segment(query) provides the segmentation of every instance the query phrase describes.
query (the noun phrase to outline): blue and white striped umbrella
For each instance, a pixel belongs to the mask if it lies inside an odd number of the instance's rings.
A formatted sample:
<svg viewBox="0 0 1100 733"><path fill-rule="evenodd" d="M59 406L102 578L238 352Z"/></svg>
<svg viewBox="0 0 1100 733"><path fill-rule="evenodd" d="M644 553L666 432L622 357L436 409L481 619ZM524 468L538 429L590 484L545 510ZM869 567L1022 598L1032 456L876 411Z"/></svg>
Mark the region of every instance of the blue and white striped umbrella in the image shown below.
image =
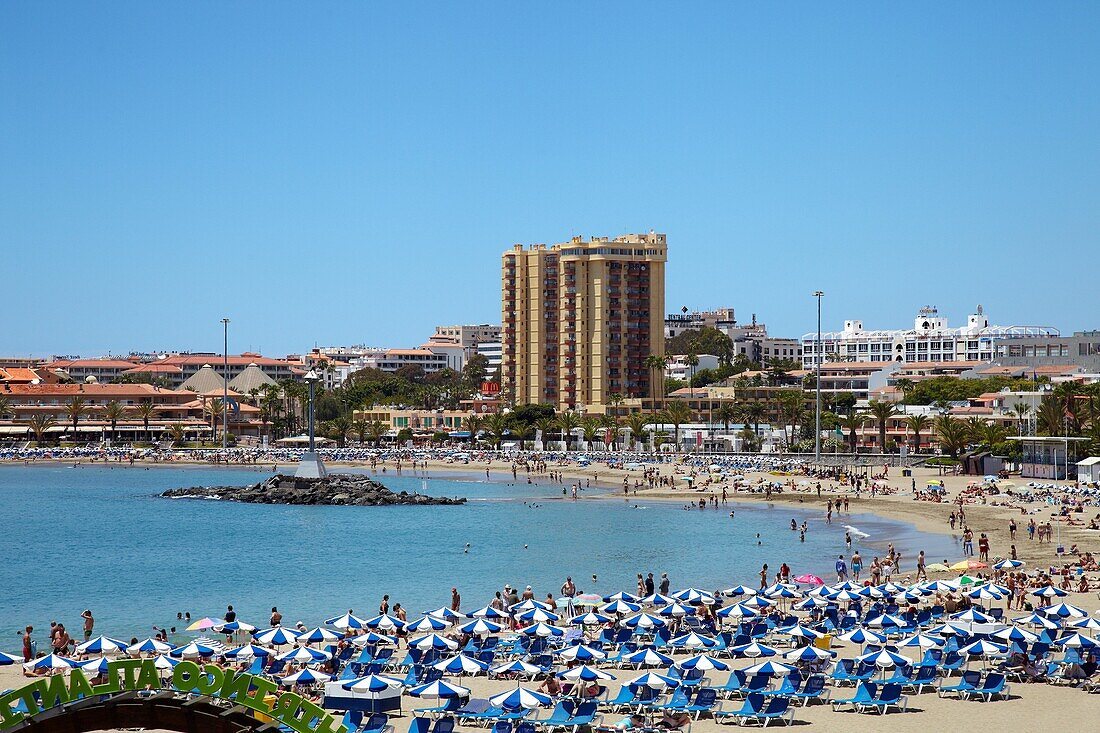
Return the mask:
<svg viewBox="0 0 1100 733"><path fill-rule="evenodd" d="M281 678L280 683L285 686L315 684L327 682L331 680L332 676L328 674L306 668L296 673Z"/></svg>
<svg viewBox="0 0 1100 733"><path fill-rule="evenodd" d="M1050 630L1061 628L1060 622L1045 617L1037 613L1033 613L1026 616L1013 619L1014 623L1038 626Z"/></svg>
<svg viewBox="0 0 1100 733"><path fill-rule="evenodd" d="M661 628L667 625L666 621L658 616L647 613L640 613L622 620L622 624L631 628Z"/></svg>
<svg viewBox="0 0 1100 733"><path fill-rule="evenodd" d="M760 615L759 609L749 607L743 603L737 603L719 609L715 614L722 619L737 618L754 618Z"/></svg>
<svg viewBox="0 0 1100 733"><path fill-rule="evenodd" d="M164 654L169 652L173 647L169 644L158 639L148 638L133 644L129 645L126 650L128 654L138 654L142 653L155 654Z"/></svg>
<svg viewBox="0 0 1100 733"><path fill-rule="evenodd" d="M345 637L343 634L338 634L320 627L316 627L301 634L296 641L299 643L321 643L337 641Z"/></svg>
<svg viewBox="0 0 1100 733"><path fill-rule="evenodd" d="M1005 559L993 565L993 568L998 570L1011 569L1022 567L1025 565L1024 561L1009 559Z"/></svg>
<svg viewBox="0 0 1100 733"><path fill-rule="evenodd" d="M549 610L548 604L532 599L526 599L510 607L509 611L514 614L538 609L539 610Z"/></svg>
<svg viewBox="0 0 1100 733"><path fill-rule="evenodd" d="M1093 649L1097 648L1098 644L1096 640L1077 632L1060 638L1055 641L1057 645L1065 647L1076 648Z"/></svg>
<svg viewBox="0 0 1100 733"><path fill-rule="evenodd" d="M424 616L428 616L453 623L465 620L470 617L460 612L457 612L447 607L441 607L424 612Z"/></svg>
<svg viewBox="0 0 1100 733"><path fill-rule="evenodd" d="M742 605L756 609L762 609L771 607L775 605L775 602L768 599L763 596L758 594L749 598L742 602Z"/></svg>
<svg viewBox="0 0 1100 733"><path fill-rule="evenodd" d="M1055 605L1039 608L1037 612L1046 616L1054 618L1084 618L1088 616L1088 612L1079 607L1069 604L1063 602Z"/></svg>
<svg viewBox="0 0 1100 733"><path fill-rule="evenodd" d="M458 630L465 634L478 636L482 636L499 633L503 630L503 625L482 618L478 618L459 626Z"/></svg>
<svg viewBox="0 0 1100 733"><path fill-rule="evenodd" d="M512 674L531 677L542 673L542 668L520 659L511 661L499 664L491 668L489 672L491 676L498 676L504 674Z"/></svg>
<svg viewBox="0 0 1100 733"><path fill-rule="evenodd" d="M602 614L591 611L584 614L579 615L571 619L569 623L572 625L599 625L608 623L613 619Z"/></svg>
<svg viewBox="0 0 1100 733"><path fill-rule="evenodd" d="M897 628L905 626L905 620L891 614L881 614L866 621L866 626L874 628Z"/></svg>
<svg viewBox="0 0 1100 733"><path fill-rule="evenodd" d="M883 595L894 595L910 589L894 582L886 582L876 587L885 594Z"/></svg>
<svg viewBox="0 0 1100 733"><path fill-rule="evenodd" d="M386 635L373 631L368 631L367 633L361 634L351 637L351 643L360 648L367 646L372 646L382 644L396 645L397 641L396 637Z"/></svg>
<svg viewBox="0 0 1100 733"><path fill-rule="evenodd" d="M1036 634L1027 630L1012 626L1008 626L994 633L991 636L1007 643L1015 642L1032 643L1038 641L1040 637Z"/></svg>
<svg viewBox="0 0 1100 733"><path fill-rule="evenodd" d="M845 589L832 591L828 594L823 592L821 595L835 601L848 602L863 600L863 596L857 592Z"/></svg>
<svg viewBox="0 0 1100 733"><path fill-rule="evenodd" d="M343 689L358 692L381 692L388 689L397 689L403 686L403 680L388 675L372 674L346 682L342 685Z"/></svg>
<svg viewBox="0 0 1100 733"><path fill-rule="evenodd" d="M960 624L949 622L927 629L926 633L934 635L945 636L970 636L970 630Z"/></svg>
<svg viewBox="0 0 1100 733"><path fill-rule="evenodd" d="M195 641L190 642L190 643L173 648L170 652L170 656L187 658L190 657L203 657L212 656L219 653L220 650L212 646Z"/></svg>
<svg viewBox="0 0 1100 733"><path fill-rule="evenodd" d="M325 620L325 624L343 630L353 629L357 630L366 628L366 621L354 615L350 611L340 616Z"/></svg>
<svg viewBox="0 0 1100 733"><path fill-rule="evenodd" d="M385 631L399 631L404 629L406 623L387 613L372 618L364 622L366 628Z"/></svg>
<svg viewBox="0 0 1100 733"><path fill-rule="evenodd" d="M901 604L913 604L920 603L923 599L923 595L919 592L910 590L896 594L893 598L896 603Z"/></svg>
<svg viewBox="0 0 1100 733"><path fill-rule="evenodd" d="M223 656L230 659L250 659L267 657L273 654L272 650L250 643L229 650L224 652Z"/></svg>
<svg viewBox="0 0 1100 733"><path fill-rule="evenodd" d="M0 652L0 666L4 666L14 664L18 662L22 662L22 658L20 655L19 657L12 655L6 653Z"/></svg>
<svg viewBox="0 0 1100 733"><path fill-rule="evenodd" d="M567 661L578 661L583 662L607 659L607 654L601 650L596 649L582 644L570 646L556 652L559 657Z"/></svg>
<svg viewBox="0 0 1100 733"><path fill-rule="evenodd" d="M644 605L648 605L658 607L675 603L675 599L658 593L655 593L640 599L639 602Z"/></svg>
<svg viewBox="0 0 1100 733"><path fill-rule="evenodd" d="M441 660L431 665L432 669L433 668L451 675L476 674L487 671L489 664L460 653L449 658Z"/></svg>
<svg viewBox="0 0 1100 733"><path fill-rule="evenodd" d="M907 657L885 649L881 649L870 653L859 656L855 659L862 663L885 669L897 666L909 666L913 664L913 661Z"/></svg>
<svg viewBox="0 0 1100 733"><path fill-rule="evenodd" d="M54 654L50 654L23 664L24 668L33 671L68 669L76 666L77 661Z"/></svg>
<svg viewBox="0 0 1100 733"><path fill-rule="evenodd" d="M554 622L560 620L560 615L540 608L535 608L522 611L516 614L515 618L520 621L526 623Z"/></svg>
<svg viewBox="0 0 1100 733"><path fill-rule="evenodd" d="M756 658L777 656L778 651L772 647L760 644L757 642L750 642L752 643L731 647L728 651L740 658Z"/></svg>
<svg viewBox="0 0 1100 733"><path fill-rule="evenodd" d="M747 586L739 585L724 590L722 591L723 595L730 597L753 596L758 593L757 589Z"/></svg>
<svg viewBox="0 0 1100 733"><path fill-rule="evenodd" d="M697 588L687 588L673 594L672 597L678 601L685 603L694 604L713 605L716 601L714 594Z"/></svg>
<svg viewBox="0 0 1100 733"><path fill-rule="evenodd" d="M767 676L784 676L796 670L793 666L773 661L766 661L741 670L748 676L760 675Z"/></svg>
<svg viewBox="0 0 1100 733"><path fill-rule="evenodd" d="M650 648L645 648L629 654L622 658L623 663L644 667L665 667L669 666L674 662L673 658Z"/></svg>
<svg viewBox="0 0 1100 733"><path fill-rule="evenodd" d="M180 663L181 660L174 659L169 656L162 654L154 658L154 666L160 670L166 670L171 669Z"/></svg>
<svg viewBox="0 0 1100 733"><path fill-rule="evenodd" d="M836 653L828 650L821 649L811 645L809 645L786 652L782 656L783 660L794 662L818 662L830 659L836 656Z"/></svg>
<svg viewBox="0 0 1100 733"><path fill-rule="evenodd" d="M838 637L842 640L861 645L872 644L884 644L888 638L885 635L866 628L859 627Z"/></svg>
<svg viewBox="0 0 1100 733"><path fill-rule="evenodd" d="M433 633L410 641L407 646L421 650L435 650L439 651L448 650L455 650L459 646L457 642L448 638Z"/></svg>
<svg viewBox="0 0 1100 733"><path fill-rule="evenodd" d="M76 667L93 676L97 676L103 674L107 674L109 670L109 659L105 656L101 656L87 660L77 662Z"/></svg>
<svg viewBox="0 0 1100 733"><path fill-rule="evenodd" d="M693 631L672 639L669 643L674 647L679 648L713 648L718 646L718 642L715 638L701 635Z"/></svg>
<svg viewBox="0 0 1100 733"><path fill-rule="evenodd" d="M835 584L829 587L838 591L846 590L851 591L857 591L863 588L861 584L848 580Z"/></svg>
<svg viewBox="0 0 1100 733"><path fill-rule="evenodd" d="M470 693L470 689L465 687L448 683L442 680L437 680L432 682L413 687L408 690L408 694L415 697L430 698L444 698L467 697Z"/></svg>
<svg viewBox="0 0 1100 733"><path fill-rule="evenodd" d="M624 601L632 603L635 603L639 601L639 597L626 591L620 591L616 593L603 598L605 602Z"/></svg>
<svg viewBox="0 0 1100 733"><path fill-rule="evenodd" d="M868 586L861 588L857 591L852 591L865 598L883 599L887 597L887 594L875 586Z"/></svg>
<svg viewBox="0 0 1100 733"><path fill-rule="evenodd" d="M954 585L942 580L934 580L922 583L921 586L924 590L932 592L932 593L952 591L956 589Z"/></svg>
<svg viewBox="0 0 1100 733"><path fill-rule="evenodd" d="M792 586L788 584L778 583L767 587L761 593L769 599L777 599L781 598L788 599L799 598L803 597L803 593L798 590L796 586Z"/></svg>
<svg viewBox="0 0 1100 733"><path fill-rule="evenodd" d="M222 633L229 633L240 632L251 633L257 630L257 627L243 621L235 621L237 620L223 624L214 629Z"/></svg>
<svg viewBox="0 0 1100 733"><path fill-rule="evenodd" d="M993 623L995 619L973 608L951 615L950 618L953 620L966 623L978 623L982 624Z"/></svg>
<svg viewBox="0 0 1100 733"><path fill-rule="evenodd" d="M449 622L429 616L426 616L406 625L405 630L413 633L432 632L445 630L451 625Z"/></svg>
<svg viewBox="0 0 1100 733"><path fill-rule="evenodd" d="M491 620L502 620L510 618L510 615L502 611L491 606L484 606L469 613L468 615L472 618L481 618Z"/></svg>
<svg viewBox="0 0 1100 733"><path fill-rule="evenodd" d="M1030 592L1030 595L1043 598L1066 597L1067 592L1052 585L1048 585Z"/></svg>
<svg viewBox="0 0 1100 733"><path fill-rule="evenodd" d="M307 647L298 647L276 657L280 661L308 664L320 663L331 659L331 654L327 652Z"/></svg>
<svg viewBox="0 0 1100 733"><path fill-rule="evenodd" d="M722 661L705 654L701 654L690 657L675 665L681 669L697 669L707 671L711 670L726 671L730 669L729 665Z"/></svg>
<svg viewBox="0 0 1100 733"><path fill-rule="evenodd" d="M793 605L792 608L799 610L809 610L828 607L832 602L824 598L812 596L807 596L807 597Z"/></svg>
<svg viewBox="0 0 1100 733"><path fill-rule="evenodd" d="M600 670L585 664L557 673L558 678L574 681L584 681L586 682L616 680L616 677L610 673Z"/></svg>
<svg viewBox="0 0 1100 733"><path fill-rule="evenodd" d="M822 637L822 633L810 628L804 626L800 624L794 624L793 626L777 629L776 633L794 638L798 638L811 640L815 640Z"/></svg>
<svg viewBox="0 0 1100 733"><path fill-rule="evenodd" d="M1093 631L1100 631L1100 621L1090 617L1077 620L1068 623L1067 625L1072 628Z"/></svg>
<svg viewBox="0 0 1100 733"><path fill-rule="evenodd" d="M281 627L275 627L256 632L253 636L258 643L269 646L274 645L280 646L283 645L293 644L298 640L299 633L292 629Z"/></svg>
<svg viewBox="0 0 1100 733"><path fill-rule="evenodd" d="M968 656L985 656L993 654L1006 654L1008 649L1006 645L999 644L985 640L978 640L961 648L959 651Z"/></svg>
<svg viewBox="0 0 1100 733"><path fill-rule="evenodd" d="M696 614L695 608L678 602L673 602L660 608L658 614L663 617L679 617Z"/></svg>
<svg viewBox="0 0 1100 733"><path fill-rule="evenodd" d="M642 608L639 604L624 600L613 600L599 608L603 613L614 614L629 614L636 613Z"/></svg>
<svg viewBox="0 0 1100 733"><path fill-rule="evenodd" d="M965 594L971 599L983 601L998 601L1003 600L1005 595L986 585L982 585Z"/></svg>
<svg viewBox="0 0 1100 733"><path fill-rule="evenodd" d="M539 622L519 629L518 632L527 636L547 637L552 636L563 636L565 632L564 629L552 626L542 622Z"/></svg>
<svg viewBox="0 0 1100 733"><path fill-rule="evenodd" d="M510 711L547 707L553 703L553 698L540 692L521 687L516 688L488 697L489 705Z"/></svg>
<svg viewBox="0 0 1100 733"><path fill-rule="evenodd" d="M915 647L923 649L936 648L941 648L946 644L946 640L937 636L922 633L918 633L905 639L899 643L899 647Z"/></svg>
<svg viewBox="0 0 1100 733"><path fill-rule="evenodd" d="M117 654L125 652L128 646L126 642L104 636L99 636L76 646L76 653L81 654Z"/></svg>
<svg viewBox="0 0 1100 733"><path fill-rule="evenodd" d="M656 689L676 688L680 685L680 681L674 678L668 676L650 672L646 673L627 682L628 687L634 688L639 687L648 687Z"/></svg>

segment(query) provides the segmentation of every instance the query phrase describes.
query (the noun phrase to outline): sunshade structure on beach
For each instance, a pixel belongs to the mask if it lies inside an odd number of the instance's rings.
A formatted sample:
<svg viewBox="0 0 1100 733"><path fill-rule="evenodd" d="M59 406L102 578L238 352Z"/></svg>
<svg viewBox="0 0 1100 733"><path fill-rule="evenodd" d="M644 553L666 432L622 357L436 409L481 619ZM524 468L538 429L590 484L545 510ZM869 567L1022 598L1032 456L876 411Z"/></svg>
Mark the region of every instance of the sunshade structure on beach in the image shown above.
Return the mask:
<svg viewBox="0 0 1100 733"><path fill-rule="evenodd" d="M390 689L396 689L403 686L403 680L388 675L372 674L343 683L342 687L347 690L355 692L371 692L375 693L384 691Z"/></svg>
<svg viewBox="0 0 1100 733"><path fill-rule="evenodd" d="M296 673L281 678L280 683L285 686L302 685L309 685L331 681L332 676L326 673L306 668Z"/></svg>
<svg viewBox="0 0 1100 733"><path fill-rule="evenodd" d="M366 628L366 621L349 612L339 616L325 620L325 624L341 630L346 630L351 629L358 630Z"/></svg>
<svg viewBox="0 0 1100 733"><path fill-rule="evenodd" d="M449 658L441 660L431 665L432 668L450 675L478 674L488 670L489 664L460 653Z"/></svg>
<svg viewBox="0 0 1100 733"><path fill-rule="evenodd" d="M409 688L408 693L415 697L444 699L469 696L470 692L469 688L451 684L442 680L437 680L429 683Z"/></svg>
<svg viewBox="0 0 1100 733"><path fill-rule="evenodd" d="M540 692L517 686L511 690L491 696L488 700L490 705L506 710L514 711L524 709L533 709L553 705L553 698Z"/></svg>
<svg viewBox="0 0 1100 733"><path fill-rule="evenodd" d="M565 680L587 682L608 681L617 679L615 675L588 665L582 665L556 673L557 677Z"/></svg>
<svg viewBox="0 0 1100 733"><path fill-rule="evenodd" d="M165 654L171 651L173 647L166 642L151 637L127 646L126 651L130 654Z"/></svg>
<svg viewBox="0 0 1100 733"><path fill-rule="evenodd" d="M644 687L648 687L656 689L664 689L677 687L681 684L679 680L671 677L650 672L635 678L628 681L627 685L633 688Z"/></svg>
<svg viewBox="0 0 1100 733"><path fill-rule="evenodd" d="M397 641L396 637L383 634L373 631L351 637L351 643L355 646L359 647L374 646L381 644L396 645Z"/></svg>
<svg viewBox="0 0 1100 733"><path fill-rule="evenodd" d="M451 623L431 616L426 616L406 625L405 630L412 633L418 633L442 631L450 627Z"/></svg>
<svg viewBox="0 0 1100 733"><path fill-rule="evenodd" d="M785 661L792 662L817 663L829 660L837 656L837 653L830 650L826 650L810 645L783 653L782 657Z"/></svg>
<svg viewBox="0 0 1100 733"><path fill-rule="evenodd" d="M91 676L96 676L108 673L110 660L105 656L100 656L90 659L76 662L75 667L80 669Z"/></svg>
<svg viewBox="0 0 1100 733"><path fill-rule="evenodd" d="M203 617L193 622L186 627L186 631L204 631L216 628L222 626L226 623L224 619L222 619L211 617Z"/></svg>
<svg viewBox="0 0 1100 733"><path fill-rule="evenodd" d="M1088 616L1088 612L1080 607L1065 603L1060 603L1055 605L1041 608L1038 609L1038 612L1048 617L1065 619L1068 618L1083 618Z"/></svg>
<svg viewBox="0 0 1100 733"><path fill-rule="evenodd" d="M641 605L636 603L625 600L613 600L598 609L607 614L629 614L636 613L641 610Z"/></svg>
<svg viewBox="0 0 1100 733"><path fill-rule="evenodd" d="M489 669L489 676L497 676L511 674L521 676L532 677L542 673L542 668L521 659L517 659L512 661L501 663Z"/></svg>
<svg viewBox="0 0 1100 733"><path fill-rule="evenodd" d="M459 645L456 641L433 633L422 637L410 640L407 646L424 651L430 650L443 651L457 649Z"/></svg>
<svg viewBox="0 0 1100 733"><path fill-rule="evenodd" d="M652 668L669 666L674 662L673 658L658 651L653 649L645 648L628 654L622 658L622 664L638 667L647 667Z"/></svg>
<svg viewBox="0 0 1100 733"><path fill-rule="evenodd" d="M502 611L491 606L484 606L471 612L467 615L472 618L481 618L491 620L505 620L510 618L509 614Z"/></svg>
<svg viewBox="0 0 1100 733"><path fill-rule="evenodd" d="M643 629L662 628L668 625L665 619L643 612L627 618L622 622L626 627Z"/></svg>
<svg viewBox="0 0 1100 733"><path fill-rule="evenodd" d="M36 672L51 671L55 671L73 668L78 663L74 660L54 654L50 654L38 659L28 662L23 665L25 669Z"/></svg>
<svg viewBox="0 0 1100 733"><path fill-rule="evenodd" d="M478 618L458 626L458 630L462 633L475 636L483 636L500 633L504 627L500 624L488 620L483 618Z"/></svg>
<svg viewBox="0 0 1100 733"><path fill-rule="evenodd" d="M376 630L385 631L399 631L405 629L405 622L389 614L382 614L365 621L365 627Z"/></svg>
<svg viewBox="0 0 1100 733"><path fill-rule="evenodd" d="M515 618L519 621L525 623L554 622L560 620L561 617L557 614L550 611L539 608L534 608L516 613Z"/></svg>
<svg viewBox="0 0 1100 733"><path fill-rule="evenodd" d="M250 643L227 651L222 655L227 658L240 660L258 658L265 658L273 654L272 650L256 645Z"/></svg>
<svg viewBox="0 0 1100 733"><path fill-rule="evenodd" d="M601 650L597 649L581 644L567 647L554 653L562 659L572 662L580 662L597 661L606 659L607 654Z"/></svg>
<svg viewBox="0 0 1100 733"><path fill-rule="evenodd" d="M732 647L729 649L730 653L739 658L759 658L776 656L779 652L775 648L756 642L750 642L752 643Z"/></svg>
<svg viewBox="0 0 1100 733"><path fill-rule="evenodd" d="M705 654L699 654L691 657L676 664L680 669L697 669L705 671L715 670L720 671L727 671L730 669L729 665L722 661Z"/></svg>
<svg viewBox="0 0 1100 733"><path fill-rule="evenodd" d="M554 636L564 636L565 630L561 628L549 625L543 622L539 622L519 629L518 632L524 635L529 636L547 637Z"/></svg>
<svg viewBox="0 0 1100 733"><path fill-rule="evenodd" d="M22 661L22 658L17 656L1 652L0 653L0 666L4 666L14 664Z"/></svg>
<svg viewBox="0 0 1100 733"><path fill-rule="evenodd" d="M184 658L209 657L218 654L221 650L210 645L202 643L198 641L192 641L190 643L173 648L169 653L171 657Z"/></svg>
<svg viewBox="0 0 1100 733"><path fill-rule="evenodd" d="M286 662L292 662L302 664L314 664L324 662L331 659L331 654L327 652L307 647L298 647L276 657L279 660Z"/></svg>
<svg viewBox="0 0 1100 733"><path fill-rule="evenodd" d="M297 642L307 644L332 642L337 641L343 638L343 634L338 634L320 627L316 627L305 632L298 636Z"/></svg>
<svg viewBox="0 0 1100 733"><path fill-rule="evenodd" d="M611 622L611 617L591 611L574 617L568 622L572 625L601 625Z"/></svg>
<svg viewBox="0 0 1100 733"><path fill-rule="evenodd" d="M744 674L750 676L756 675L769 676L786 676L797 669L793 666L773 661L766 661L744 669Z"/></svg>
<svg viewBox="0 0 1100 733"><path fill-rule="evenodd" d="M76 652L79 654L99 654L103 655L116 654L120 654L127 651L128 645L126 642L104 636L99 636L76 646Z"/></svg>
<svg viewBox="0 0 1100 733"><path fill-rule="evenodd" d="M263 630L255 633L254 638L258 643L269 646L282 646L296 643L300 634L294 630L282 627L274 627L269 629Z"/></svg>

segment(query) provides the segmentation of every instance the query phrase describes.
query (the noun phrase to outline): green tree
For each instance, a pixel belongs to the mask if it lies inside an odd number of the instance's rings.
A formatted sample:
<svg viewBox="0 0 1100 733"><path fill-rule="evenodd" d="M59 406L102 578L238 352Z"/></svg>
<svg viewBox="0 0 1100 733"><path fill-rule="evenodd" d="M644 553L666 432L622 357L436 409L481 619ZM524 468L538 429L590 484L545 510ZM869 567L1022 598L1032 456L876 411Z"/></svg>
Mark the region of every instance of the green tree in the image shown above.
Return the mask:
<svg viewBox="0 0 1100 733"><path fill-rule="evenodd" d="M674 440L677 452L681 449L679 432L682 425L691 422L693 416L690 408L682 402L675 401L663 410L661 421L664 423L673 425L674 429Z"/></svg>
<svg viewBox="0 0 1100 733"><path fill-rule="evenodd" d="M150 400L144 400L136 406L135 412L142 421L146 440L151 440L150 427L150 422L160 409Z"/></svg>
<svg viewBox="0 0 1100 733"><path fill-rule="evenodd" d="M1030 404L1022 401L1018 401L1008 410L1008 414L1014 417L1018 425L1018 435L1023 436L1024 426L1032 412L1032 408Z"/></svg>
<svg viewBox="0 0 1100 733"><path fill-rule="evenodd" d="M872 400L868 404L868 411L871 417L877 424L880 451L886 452L886 433L888 421L899 413L894 403Z"/></svg>
<svg viewBox="0 0 1100 733"><path fill-rule="evenodd" d="M535 428L529 423L522 422L520 423L513 423L509 429L511 436L515 439L519 441L519 450L525 450L526 441L533 439Z"/></svg>
<svg viewBox="0 0 1100 733"><path fill-rule="evenodd" d="M858 449L857 441L858 439L858 431L862 429L866 424L869 418L865 413L857 412L853 412L839 418L838 425L842 430L847 431L847 436L850 452L854 454Z"/></svg>
<svg viewBox="0 0 1100 733"><path fill-rule="evenodd" d="M509 428L509 421L507 416L501 413L493 413L485 416L483 428L487 434L496 450L500 450L503 439Z"/></svg>
<svg viewBox="0 0 1100 733"><path fill-rule="evenodd" d="M650 396L653 412L656 413L658 400L663 400L663 392L659 389L659 385L663 383L663 372L667 369L669 361L667 356L655 354L651 354L644 358L643 364L649 372Z"/></svg>
<svg viewBox="0 0 1100 733"><path fill-rule="evenodd" d="M731 423L737 419L738 415L737 407L733 403L723 402L715 413L716 418L722 422L724 426L724 430L727 435L730 431Z"/></svg>
<svg viewBox="0 0 1100 733"><path fill-rule="evenodd" d="M624 418L623 423L630 433L629 447L632 451L636 442L640 441L644 442L647 432L647 426L652 422L652 417L640 412L632 412Z"/></svg>
<svg viewBox="0 0 1100 733"><path fill-rule="evenodd" d="M1055 394L1045 394L1041 400L1036 415L1038 433L1048 436L1055 436L1062 435L1065 431L1065 410L1063 401Z"/></svg>
<svg viewBox="0 0 1100 733"><path fill-rule="evenodd" d="M39 447L43 444L45 436L57 423L53 416L42 414L34 414L28 422L28 426L35 436L36 443Z"/></svg>
<svg viewBox="0 0 1100 733"><path fill-rule="evenodd" d="M368 432L369 422L363 419L356 419L351 426L351 430L356 434L357 442L361 445L365 445L366 441L366 437Z"/></svg>
<svg viewBox="0 0 1100 733"><path fill-rule="evenodd" d="M90 408L82 396L76 395L71 398L64 408L67 416L71 423L74 439L78 429L79 421L90 412Z"/></svg>
<svg viewBox="0 0 1100 733"><path fill-rule="evenodd" d="M117 422L125 416L126 410L125 406L118 400L111 400L104 406L104 417L109 423L112 442L116 439L117 426Z"/></svg>
<svg viewBox="0 0 1100 733"><path fill-rule="evenodd" d="M223 408L223 401L219 398L208 398L203 405L203 412L207 415L210 422L211 430L211 440L215 441L217 437L217 427L219 418L222 416Z"/></svg>
<svg viewBox="0 0 1100 733"><path fill-rule="evenodd" d="M919 453L922 433L926 431L931 425L931 420L927 415L921 414L910 415L906 419L907 430L912 434L912 444L914 454Z"/></svg>
<svg viewBox="0 0 1100 733"><path fill-rule="evenodd" d="M347 415L339 415L330 422L330 436L337 441L339 447L344 447L346 444L347 436L352 428L352 422Z"/></svg>
<svg viewBox="0 0 1100 733"><path fill-rule="evenodd" d="M753 425L753 430L754 434L758 439L760 434L759 427L761 422L767 414L767 410L766 405L762 402L754 400L744 404L741 410L742 421Z"/></svg>
<svg viewBox="0 0 1100 733"><path fill-rule="evenodd" d="M542 445L544 450L549 449L551 436L556 427L556 422L554 417L543 417L535 420L535 427L541 434Z"/></svg>
<svg viewBox="0 0 1100 733"><path fill-rule="evenodd" d="M6 396L0 394L0 420L14 416L14 411L11 405L10 399Z"/></svg>
<svg viewBox="0 0 1100 733"><path fill-rule="evenodd" d="M169 426L168 433L171 443L173 447L178 447L182 446L185 440L185 431L183 425L179 423L174 423Z"/></svg>
<svg viewBox="0 0 1100 733"><path fill-rule="evenodd" d="M588 449L591 450L592 443L595 442L602 427L599 419L596 416L588 415L582 418L581 423L582 434Z"/></svg>
<svg viewBox="0 0 1100 733"><path fill-rule="evenodd" d="M471 444L476 443L478 434L482 430L484 421L481 416L474 414L466 417L463 422L466 431L470 433L470 438Z"/></svg>
<svg viewBox="0 0 1100 733"><path fill-rule="evenodd" d="M389 430L389 426L378 420L373 420L368 424L366 434L369 440L371 440L377 449L380 445L381 441L385 436Z"/></svg>
<svg viewBox="0 0 1100 733"><path fill-rule="evenodd" d="M686 330L671 339L666 339L665 350L668 354L681 355L693 353L715 355L724 365L732 362L734 347L732 339L726 334L713 327L705 326L703 328Z"/></svg>
<svg viewBox="0 0 1100 733"><path fill-rule="evenodd" d="M957 458L961 452L965 451L969 443L969 429L963 421L950 415L941 415L934 420L934 427L942 450L946 452L953 458Z"/></svg>
<svg viewBox="0 0 1100 733"><path fill-rule="evenodd" d="M557 426L561 433L565 446L565 450L569 452L573 436L572 431L580 427L580 418L576 413L570 412L563 412L557 415L556 420Z"/></svg>

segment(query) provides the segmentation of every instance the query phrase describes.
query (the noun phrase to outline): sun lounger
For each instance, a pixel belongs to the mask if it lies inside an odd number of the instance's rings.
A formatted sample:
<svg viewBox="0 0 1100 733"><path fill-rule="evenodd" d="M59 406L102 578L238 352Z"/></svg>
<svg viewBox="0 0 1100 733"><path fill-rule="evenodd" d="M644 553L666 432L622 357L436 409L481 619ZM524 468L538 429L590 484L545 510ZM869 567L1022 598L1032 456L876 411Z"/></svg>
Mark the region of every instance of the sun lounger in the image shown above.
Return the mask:
<svg viewBox="0 0 1100 733"><path fill-rule="evenodd" d="M739 709L733 710L715 709L712 714L714 719L718 722L724 722L730 720L738 722L741 717L751 714L758 714L764 707L765 703L765 699L763 695L759 693L754 693L746 696L746 697Z"/></svg>
<svg viewBox="0 0 1100 733"><path fill-rule="evenodd" d="M848 705L855 709L857 705L874 701L878 686L870 682L862 682L858 684L852 697L845 699L834 699L831 701L832 709L837 712L843 706Z"/></svg>
<svg viewBox="0 0 1100 733"><path fill-rule="evenodd" d="M777 697L769 700L765 708L759 712L742 714L736 716L738 723L742 725L752 722L759 723L764 727L775 721L784 722L789 726L793 724L793 711L790 707L790 700L784 697Z"/></svg>
<svg viewBox="0 0 1100 733"><path fill-rule="evenodd" d="M957 694L961 699L963 692L976 689L981 679L981 671L970 670L963 673L961 679L957 684L946 686L941 684L937 690L937 695L941 698L951 694Z"/></svg>
<svg viewBox="0 0 1100 733"><path fill-rule="evenodd" d="M994 696L998 696L1005 700L1008 695L1008 686L1006 680L1005 675L997 673L989 673L981 686L966 690L960 690L960 696L964 699L969 699L972 697L982 697L987 702L991 701Z"/></svg>
<svg viewBox="0 0 1100 733"><path fill-rule="evenodd" d="M360 729L359 733L393 733L394 729L393 725L389 724L388 716L384 713L373 713Z"/></svg>
<svg viewBox="0 0 1100 733"><path fill-rule="evenodd" d="M793 701L800 701L803 707L807 706L810 702L815 701L829 702L829 696L825 689L825 679L824 675L816 674L807 678L801 689L787 694L786 696Z"/></svg>
<svg viewBox="0 0 1100 733"><path fill-rule="evenodd" d="M876 695L872 700L853 703L857 712L878 712L884 715L892 706L903 712L907 711L907 699L902 693L901 685L897 683L885 683L880 686Z"/></svg>

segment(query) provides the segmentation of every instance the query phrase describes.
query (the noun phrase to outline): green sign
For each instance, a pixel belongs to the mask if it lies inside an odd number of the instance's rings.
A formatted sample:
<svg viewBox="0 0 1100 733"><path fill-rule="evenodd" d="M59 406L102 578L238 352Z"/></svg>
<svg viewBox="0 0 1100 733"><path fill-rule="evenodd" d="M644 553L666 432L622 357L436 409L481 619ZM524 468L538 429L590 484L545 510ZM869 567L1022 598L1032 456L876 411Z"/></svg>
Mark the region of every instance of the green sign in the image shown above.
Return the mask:
<svg viewBox="0 0 1100 733"><path fill-rule="evenodd" d="M349 733L335 716L301 695L290 692L279 693L277 683L249 673L235 673L212 664L201 665L190 661L182 661L173 668L171 687L178 691L225 699L274 719L298 733ZM92 696L109 695L126 691L155 691L163 688L159 673L152 659L120 659L109 661L105 681L92 685L81 669L73 669L67 678L62 674L38 679L23 687L0 696L0 731L15 726L27 718L28 714L13 710L12 706L22 700L31 716L45 710Z"/></svg>

